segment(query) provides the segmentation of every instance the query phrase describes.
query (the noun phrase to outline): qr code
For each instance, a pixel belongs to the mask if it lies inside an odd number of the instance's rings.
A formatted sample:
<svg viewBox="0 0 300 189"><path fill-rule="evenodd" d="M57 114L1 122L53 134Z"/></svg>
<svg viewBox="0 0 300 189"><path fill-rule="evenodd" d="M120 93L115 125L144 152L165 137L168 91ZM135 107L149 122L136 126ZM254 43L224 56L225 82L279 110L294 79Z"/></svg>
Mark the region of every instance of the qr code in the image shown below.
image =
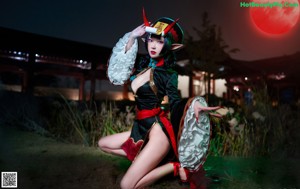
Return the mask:
<svg viewBox="0 0 300 189"><path fill-rule="evenodd" d="M1 187L4 188L17 188L17 172L1 172Z"/></svg>

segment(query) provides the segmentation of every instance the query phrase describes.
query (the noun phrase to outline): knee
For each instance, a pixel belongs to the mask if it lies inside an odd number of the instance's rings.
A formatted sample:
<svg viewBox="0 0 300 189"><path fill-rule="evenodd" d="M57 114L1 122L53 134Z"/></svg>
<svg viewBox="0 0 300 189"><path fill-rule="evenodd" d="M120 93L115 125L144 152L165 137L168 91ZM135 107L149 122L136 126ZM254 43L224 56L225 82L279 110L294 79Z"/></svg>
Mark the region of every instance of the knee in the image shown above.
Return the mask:
<svg viewBox="0 0 300 189"><path fill-rule="evenodd" d="M123 189L129 189L129 186L128 185L124 180L123 178L120 183L120 188Z"/></svg>
<svg viewBox="0 0 300 189"><path fill-rule="evenodd" d="M129 183L124 180L126 179L123 178L120 183L120 188L123 189L130 189Z"/></svg>
<svg viewBox="0 0 300 189"><path fill-rule="evenodd" d="M123 189L135 189L136 188L135 185L136 184L134 184L124 177L123 178L120 183L120 188Z"/></svg>
<svg viewBox="0 0 300 189"><path fill-rule="evenodd" d="M106 146L105 143L105 139L104 141L102 137L98 142L98 146L102 151L106 151L104 150Z"/></svg>

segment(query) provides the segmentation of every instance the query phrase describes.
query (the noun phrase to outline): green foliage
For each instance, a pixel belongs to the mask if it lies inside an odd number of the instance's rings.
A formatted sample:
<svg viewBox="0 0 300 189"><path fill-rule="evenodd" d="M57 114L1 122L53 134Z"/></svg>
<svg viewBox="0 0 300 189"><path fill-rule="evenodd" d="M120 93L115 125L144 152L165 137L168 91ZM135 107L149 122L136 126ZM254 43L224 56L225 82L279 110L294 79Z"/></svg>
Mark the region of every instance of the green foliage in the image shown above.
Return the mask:
<svg viewBox="0 0 300 189"><path fill-rule="evenodd" d="M222 32L220 27L218 27L214 24L212 24L208 18L208 14L205 12L202 17L202 29L194 28L198 39L194 39L191 35L187 33L186 44L186 49L189 55L192 60L199 60L200 62L209 63L203 66L200 64L193 65L203 70L201 71L206 71L211 73L216 72L218 67L215 63L223 61L229 57L229 53L234 53L239 51L236 48L227 50L229 47L224 40L222 36Z"/></svg>
<svg viewBox="0 0 300 189"><path fill-rule="evenodd" d="M222 62L229 58L230 53L235 53L240 50L236 48L231 49L226 43L222 36L222 32L220 27L219 27L214 24L212 24L208 18L208 14L205 12L202 17L202 29L194 28L194 30L198 38L194 39L188 32L187 37L185 42L186 46L186 50L189 56L192 61L194 68L211 73L217 73L220 66L216 63Z"/></svg>
<svg viewBox="0 0 300 189"><path fill-rule="evenodd" d="M210 151L211 155L220 156L228 155L231 156L241 156L245 157L254 156L267 156L276 154L281 156L294 155L296 152L296 145L298 140L296 135L299 123L299 112L293 110L287 105L281 105L277 107L272 107L267 91L266 87L254 90L254 101L253 105L248 105L226 108L226 113L220 121L213 121L214 125L213 128L213 135L210 146Z"/></svg>
<svg viewBox="0 0 300 189"><path fill-rule="evenodd" d="M50 109L51 115L49 118L48 127L49 131L56 137L73 143L81 143L87 146L96 146L98 141L101 137L128 130L130 125L132 124L134 115L133 115L128 107L127 113L120 112L116 105L112 102L101 103L100 110L95 102L89 105L85 103L81 104L77 102L73 101L68 101L63 97L63 102L55 101Z"/></svg>

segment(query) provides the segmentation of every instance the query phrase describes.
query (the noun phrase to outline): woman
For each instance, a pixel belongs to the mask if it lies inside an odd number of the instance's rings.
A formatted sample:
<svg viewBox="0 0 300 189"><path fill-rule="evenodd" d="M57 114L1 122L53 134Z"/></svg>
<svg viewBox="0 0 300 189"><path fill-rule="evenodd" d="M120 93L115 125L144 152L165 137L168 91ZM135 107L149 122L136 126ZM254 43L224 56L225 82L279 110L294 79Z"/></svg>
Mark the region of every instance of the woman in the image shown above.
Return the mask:
<svg viewBox="0 0 300 189"><path fill-rule="evenodd" d="M162 177L170 173L179 174L182 181L190 181L189 172L198 171L204 162L208 147L209 139L209 120L207 114L201 111L213 110L219 107L208 108L203 98L199 97L191 99L180 100L177 87L178 79L178 75L172 68L175 63L175 58L174 51L183 47L183 32L177 21L164 17L159 19L150 25L143 10L144 24L139 26L119 40L114 48L109 61L108 70L108 77L113 84L120 85L124 84L130 77L132 90L134 94L136 103L136 119L131 131L121 133L105 137L99 140L99 148L105 152L121 156L126 156L132 163L123 178L120 184L121 188L129 189L134 188L141 188L150 184ZM135 65L138 46L137 39L145 35L144 41L149 55L143 58ZM168 96L170 106L172 125L167 117L167 113L161 107L164 96ZM200 120L197 119L200 111Z"/></svg>

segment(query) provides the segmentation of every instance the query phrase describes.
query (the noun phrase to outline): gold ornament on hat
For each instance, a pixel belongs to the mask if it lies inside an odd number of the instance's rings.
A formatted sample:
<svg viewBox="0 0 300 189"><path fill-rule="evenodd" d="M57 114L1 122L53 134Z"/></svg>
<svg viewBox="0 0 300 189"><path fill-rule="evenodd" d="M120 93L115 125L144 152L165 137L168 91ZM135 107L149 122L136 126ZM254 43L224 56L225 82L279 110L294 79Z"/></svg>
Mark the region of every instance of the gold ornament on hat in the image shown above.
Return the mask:
<svg viewBox="0 0 300 189"><path fill-rule="evenodd" d="M153 27L151 27L149 22L146 16L146 14L144 8L143 9L143 18L146 32L158 35L165 36L174 26L179 19L177 19L173 22L170 24L165 23L161 22L157 22Z"/></svg>

